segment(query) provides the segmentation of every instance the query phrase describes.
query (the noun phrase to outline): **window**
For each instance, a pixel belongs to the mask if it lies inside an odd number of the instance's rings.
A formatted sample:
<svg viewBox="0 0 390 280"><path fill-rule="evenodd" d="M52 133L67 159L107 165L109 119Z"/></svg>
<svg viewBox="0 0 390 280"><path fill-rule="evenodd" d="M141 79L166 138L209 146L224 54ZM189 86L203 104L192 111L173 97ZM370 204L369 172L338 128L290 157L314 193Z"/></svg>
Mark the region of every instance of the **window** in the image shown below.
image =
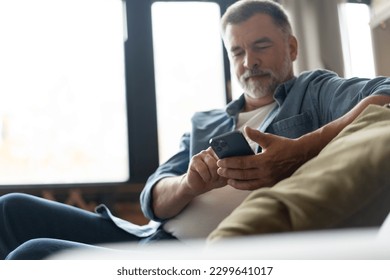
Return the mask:
<svg viewBox="0 0 390 280"><path fill-rule="evenodd" d="M164 162L178 150L179 140L182 134L190 129L190 119L194 112L223 107L226 103L225 83L223 57L223 48L219 30L220 9L218 4L210 2L155 2L152 6L153 38L155 70L159 149L159 156L160 162Z"/></svg>
<svg viewBox="0 0 390 280"><path fill-rule="evenodd" d="M371 34L370 25L369 27L370 15L369 6L365 4L351 3L345 3L339 5L340 18L344 58L345 70L345 77L364 77L371 78L375 76L375 70L372 46Z"/></svg>
<svg viewBox="0 0 390 280"><path fill-rule="evenodd" d="M124 36L123 3L119 0L1 0L0 5L0 33L1 37L0 54L0 185L37 184L67 184L99 182L120 182L128 180L129 176L124 61Z"/></svg>
<svg viewBox="0 0 390 280"><path fill-rule="evenodd" d="M104 183L144 183L160 162L165 160L177 150L181 134L188 130L190 117L196 111L222 107L226 104L225 76L229 79L229 73L223 65L228 65L219 32L219 17L228 4L225 0L207 1L175 1L75 0L2 0L0 4L0 80L0 188L5 189L84 185L89 186ZM180 20L182 24L172 24L174 20ZM193 34L185 38L188 30ZM164 36L171 41L164 41Z"/></svg>

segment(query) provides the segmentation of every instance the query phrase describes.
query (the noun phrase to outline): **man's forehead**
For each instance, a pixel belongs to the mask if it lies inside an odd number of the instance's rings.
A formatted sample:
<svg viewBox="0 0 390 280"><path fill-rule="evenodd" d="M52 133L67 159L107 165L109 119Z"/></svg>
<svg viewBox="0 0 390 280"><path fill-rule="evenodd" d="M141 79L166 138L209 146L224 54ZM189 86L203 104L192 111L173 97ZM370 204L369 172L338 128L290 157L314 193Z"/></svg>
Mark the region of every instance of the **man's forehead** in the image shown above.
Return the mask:
<svg viewBox="0 0 390 280"><path fill-rule="evenodd" d="M282 35L281 29L277 27L270 16L266 14L260 14L260 13L251 17L247 20L243 22L235 24L228 24L226 27L224 37L225 45L229 48L233 48L236 44L240 44L240 42L253 43L264 38L271 38L275 36Z"/></svg>

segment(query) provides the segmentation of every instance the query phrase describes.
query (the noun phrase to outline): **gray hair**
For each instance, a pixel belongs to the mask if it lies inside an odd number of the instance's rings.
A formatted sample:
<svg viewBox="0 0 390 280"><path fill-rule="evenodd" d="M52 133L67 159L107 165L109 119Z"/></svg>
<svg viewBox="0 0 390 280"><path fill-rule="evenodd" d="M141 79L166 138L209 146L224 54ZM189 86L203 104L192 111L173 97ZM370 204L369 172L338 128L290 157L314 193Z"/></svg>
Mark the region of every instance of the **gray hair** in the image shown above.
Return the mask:
<svg viewBox="0 0 390 280"><path fill-rule="evenodd" d="M243 22L247 20L253 16L260 13L269 15L273 20L274 24L280 28L284 33L288 35L292 35L292 30L290 22L287 14L284 8L279 4L273 1L269 0L242 0L230 5L224 14L221 19L221 25L222 35L224 35L226 30L227 25L232 24L238 24Z"/></svg>

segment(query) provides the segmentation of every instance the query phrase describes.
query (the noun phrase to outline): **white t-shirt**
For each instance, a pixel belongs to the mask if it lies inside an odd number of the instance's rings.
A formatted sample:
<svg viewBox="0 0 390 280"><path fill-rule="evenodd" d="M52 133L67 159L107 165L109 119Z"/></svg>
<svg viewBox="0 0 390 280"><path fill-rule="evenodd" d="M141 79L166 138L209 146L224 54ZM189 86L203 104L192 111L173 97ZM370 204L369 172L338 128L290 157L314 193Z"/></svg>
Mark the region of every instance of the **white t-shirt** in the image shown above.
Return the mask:
<svg viewBox="0 0 390 280"><path fill-rule="evenodd" d="M219 223L225 218L249 195L250 191L237 190L228 185L224 187L212 190L197 197L180 213L175 217L171 219L164 224L164 230L171 233L181 240L199 238L206 238L212 230L216 228ZM248 126L252 128L258 128L267 116L276 105L275 102L271 104L249 112L240 113L238 118L237 129L242 130L244 126ZM247 139L253 150L257 149L257 143Z"/></svg>

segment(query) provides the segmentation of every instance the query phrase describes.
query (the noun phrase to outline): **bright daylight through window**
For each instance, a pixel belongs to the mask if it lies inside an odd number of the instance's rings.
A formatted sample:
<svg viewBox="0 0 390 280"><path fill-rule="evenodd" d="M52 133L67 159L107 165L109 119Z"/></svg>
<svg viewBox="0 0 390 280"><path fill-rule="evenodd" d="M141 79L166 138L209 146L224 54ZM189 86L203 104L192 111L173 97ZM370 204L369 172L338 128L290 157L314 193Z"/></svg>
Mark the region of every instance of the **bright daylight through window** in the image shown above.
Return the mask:
<svg viewBox="0 0 390 280"><path fill-rule="evenodd" d="M371 78L375 76L375 70L372 46L371 32L369 24L370 18L370 13L369 6L363 4L349 3L340 4L339 8L341 27L345 69L345 77L364 77Z"/></svg>
<svg viewBox="0 0 390 280"><path fill-rule="evenodd" d="M220 9L216 3L198 2L157 2L152 5L153 34L158 124L159 152L160 162L165 161L177 151L181 135L190 128L190 119L194 112L223 107L226 103L224 81L223 56L223 48L219 30Z"/></svg>
<svg viewBox="0 0 390 280"><path fill-rule="evenodd" d="M123 26L123 3L119 0L1 0L0 5L0 32L1 36L0 55L0 185L24 184L79 183L102 182L120 182L128 179L128 160L126 106L124 73Z"/></svg>

